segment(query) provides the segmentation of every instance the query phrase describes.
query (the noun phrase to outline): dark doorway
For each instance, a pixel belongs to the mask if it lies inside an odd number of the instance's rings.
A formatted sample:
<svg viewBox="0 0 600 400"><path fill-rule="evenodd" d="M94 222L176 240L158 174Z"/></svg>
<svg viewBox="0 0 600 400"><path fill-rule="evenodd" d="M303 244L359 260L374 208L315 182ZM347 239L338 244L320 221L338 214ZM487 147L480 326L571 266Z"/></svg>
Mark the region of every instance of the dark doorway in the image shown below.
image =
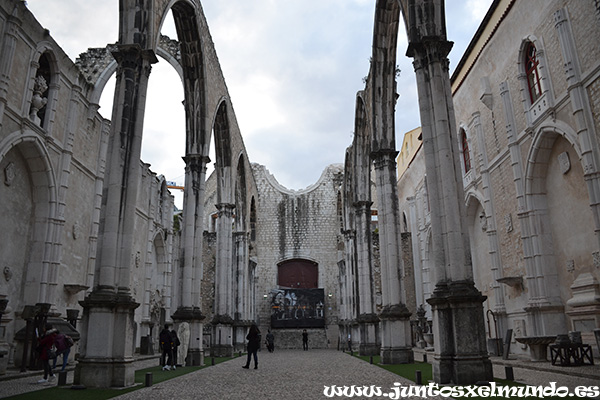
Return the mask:
<svg viewBox="0 0 600 400"><path fill-rule="evenodd" d="M285 261L278 265L278 284L280 288L301 288L305 289L318 288L318 264L309 260L297 259Z"/></svg>

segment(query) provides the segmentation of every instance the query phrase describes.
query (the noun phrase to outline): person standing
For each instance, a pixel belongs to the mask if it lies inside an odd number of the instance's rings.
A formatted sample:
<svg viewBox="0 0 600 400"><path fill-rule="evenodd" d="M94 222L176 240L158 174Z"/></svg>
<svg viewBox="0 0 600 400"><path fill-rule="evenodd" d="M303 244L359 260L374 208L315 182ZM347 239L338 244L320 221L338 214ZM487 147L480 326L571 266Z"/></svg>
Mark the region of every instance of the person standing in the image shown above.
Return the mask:
<svg viewBox="0 0 600 400"><path fill-rule="evenodd" d="M177 333L173 327L170 333L173 345L172 347L173 357L173 368L174 370L178 364L179 366L178 359L178 348L181 344L179 339Z"/></svg>
<svg viewBox="0 0 600 400"><path fill-rule="evenodd" d="M68 358L70 353L70 349L73 343L72 339L66 335L61 333L57 329L56 335L54 339L54 344L56 348L56 356L53 360L53 364L52 369L56 369L57 360L58 356L62 354L62 366L61 371L65 371L66 366L68 362Z"/></svg>
<svg viewBox="0 0 600 400"><path fill-rule="evenodd" d="M159 335L159 340L160 348L162 351L161 359L161 363L163 366L162 370L171 370L173 363L173 344L172 337L167 325L165 325L163 329Z"/></svg>
<svg viewBox="0 0 600 400"><path fill-rule="evenodd" d="M308 334L306 329L304 329L302 334L303 350L306 351L308 350Z"/></svg>
<svg viewBox="0 0 600 400"><path fill-rule="evenodd" d="M347 341L348 349L349 352L352 352L352 348L351 333L348 333Z"/></svg>
<svg viewBox="0 0 600 400"><path fill-rule="evenodd" d="M249 369L251 358L252 354L254 358L254 369L258 369L258 358L257 353L260 346L260 332L257 326L254 323L250 328L249 332L246 338L248 340L247 349L248 352L246 365L241 368Z"/></svg>
<svg viewBox="0 0 600 400"><path fill-rule="evenodd" d="M274 336L273 334L269 329L268 332L266 336L266 342L267 348L269 352L273 352L274 350Z"/></svg>
<svg viewBox="0 0 600 400"><path fill-rule="evenodd" d="M39 354L39 359L41 360L44 372L44 377L37 382L39 383L46 383L53 380L55 377L51 370L49 362L50 358L56 357L54 355L50 354L52 349L57 332L57 330L51 328L46 330L45 334L42 337L38 338L38 343L37 350Z"/></svg>

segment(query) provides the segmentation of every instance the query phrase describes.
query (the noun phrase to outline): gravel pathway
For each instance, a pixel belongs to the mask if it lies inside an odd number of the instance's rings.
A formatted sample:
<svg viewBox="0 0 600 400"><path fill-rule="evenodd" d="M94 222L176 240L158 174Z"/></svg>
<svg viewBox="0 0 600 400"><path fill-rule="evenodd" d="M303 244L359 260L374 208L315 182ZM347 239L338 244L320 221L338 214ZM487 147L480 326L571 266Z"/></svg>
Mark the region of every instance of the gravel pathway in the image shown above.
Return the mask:
<svg viewBox="0 0 600 400"><path fill-rule="evenodd" d="M238 358L174 379L159 384L117 397L118 400L175 399L179 400L204 399L317 399L326 399L324 392L325 386L339 385L380 386L383 392L389 392L396 382L409 385L409 381L390 372L344 353L332 350L283 350L270 353L263 351L259 353L259 369L241 369L246 358ZM345 397L333 397L340 399Z"/></svg>

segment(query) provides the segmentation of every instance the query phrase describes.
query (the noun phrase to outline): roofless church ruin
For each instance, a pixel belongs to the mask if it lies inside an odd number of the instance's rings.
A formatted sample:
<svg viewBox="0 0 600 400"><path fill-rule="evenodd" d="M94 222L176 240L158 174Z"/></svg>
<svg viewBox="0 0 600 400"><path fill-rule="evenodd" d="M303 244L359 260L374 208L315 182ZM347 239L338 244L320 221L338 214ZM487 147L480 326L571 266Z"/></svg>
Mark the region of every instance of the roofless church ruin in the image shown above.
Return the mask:
<svg viewBox="0 0 600 400"><path fill-rule="evenodd" d="M170 324L179 332L185 365L202 365L208 356L231 356L243 349L250 324L275 331L279 348L301 348L301 330L308 329L313 347L342 349L349 338L360 355L380 355L384 364L410 363L427 335L435 382L465 384L492 379L490 351L491 328L484 322L488 310L497 318L499 334L514 328L523 337L540 337L580 330L587 339L600 325L600 306L592 293L600 293L597 230L599 96L599 51L586 45L585 28L598 33L599 6L592 1L543 1L529 25L516 22L526 1L495 0L456 72L450 78L448 55L453 45L446 33L444 0L376 0L371 65L363 88L357 88L353 140L338 164L327 166L316 184L299 191L286 189L247 152L200 0L120 1L118 41L71 60L21 1L0 0L0 236L3 277L0 282L0 375L9 367L34 368L35 332L50 324L76 338L75 381L88 387L125 387L134 384L133 354L154 354L161 325ZM183 209L176 212L166 179L140 160L146 97L154 63L169 62L182 79L185 114L185 183ZM409 146L397 150L394 117L398 93L396 71L398 35L405 30L408 40L406 54L413 62L422 125L418 135L406 135L418 142L399 177L397 160L403 160ZM580 246L545 247L556 236L549 204L572 191L582 225ZM117 79L110 121L99 113L100 97L110 76ZM483 55L516 54L514 63L488 72ZM159 34L169 10L175 20L176 39ZM572 265L567 287L559 285L560 264ZM521 49L507 49L499 37L516 44L517 31L525 41ZM557 142L565 171L552 167ZM571 189L562 188L559 178L568 180ZM207 164L214 162L215 171L207 175Z"/></svg>

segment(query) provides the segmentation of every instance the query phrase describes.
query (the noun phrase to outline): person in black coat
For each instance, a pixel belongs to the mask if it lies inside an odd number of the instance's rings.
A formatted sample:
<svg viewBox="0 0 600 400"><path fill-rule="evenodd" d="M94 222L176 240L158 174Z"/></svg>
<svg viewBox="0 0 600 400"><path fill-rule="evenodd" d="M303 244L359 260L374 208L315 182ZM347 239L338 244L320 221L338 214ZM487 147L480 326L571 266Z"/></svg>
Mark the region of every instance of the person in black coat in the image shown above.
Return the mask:
<svg viewBox="0 0 600 400"><path fill-rule="evenodd" d="M246 365L242 367L248 370L252 354L254 358L254 369L258 369L258 360L257 353L260 346L260 332L257 326L254 323L250 328L248 335L245 337L248 341L247 350L248 352Z"/></svg>
<svg viewBox="0 0 600 400"><path fill-rule="evenodd" d="M171 334L169 330L169 326L165 325L163 329L159 335L159 340L160 348L162 351L161 359L161 363L163 366L162 370L170 370L174 367L173 360L173 342Z"/></svg>
<svg viewBox="0 0 600 400"><path fill-rule="evenodd" d="M173 345L172 347L173 357L173 370L177 366L181 364L178 360L178 347L179 347L181 343L178 337L177 333L173 327L171 331L170 332Z"/></svg>

